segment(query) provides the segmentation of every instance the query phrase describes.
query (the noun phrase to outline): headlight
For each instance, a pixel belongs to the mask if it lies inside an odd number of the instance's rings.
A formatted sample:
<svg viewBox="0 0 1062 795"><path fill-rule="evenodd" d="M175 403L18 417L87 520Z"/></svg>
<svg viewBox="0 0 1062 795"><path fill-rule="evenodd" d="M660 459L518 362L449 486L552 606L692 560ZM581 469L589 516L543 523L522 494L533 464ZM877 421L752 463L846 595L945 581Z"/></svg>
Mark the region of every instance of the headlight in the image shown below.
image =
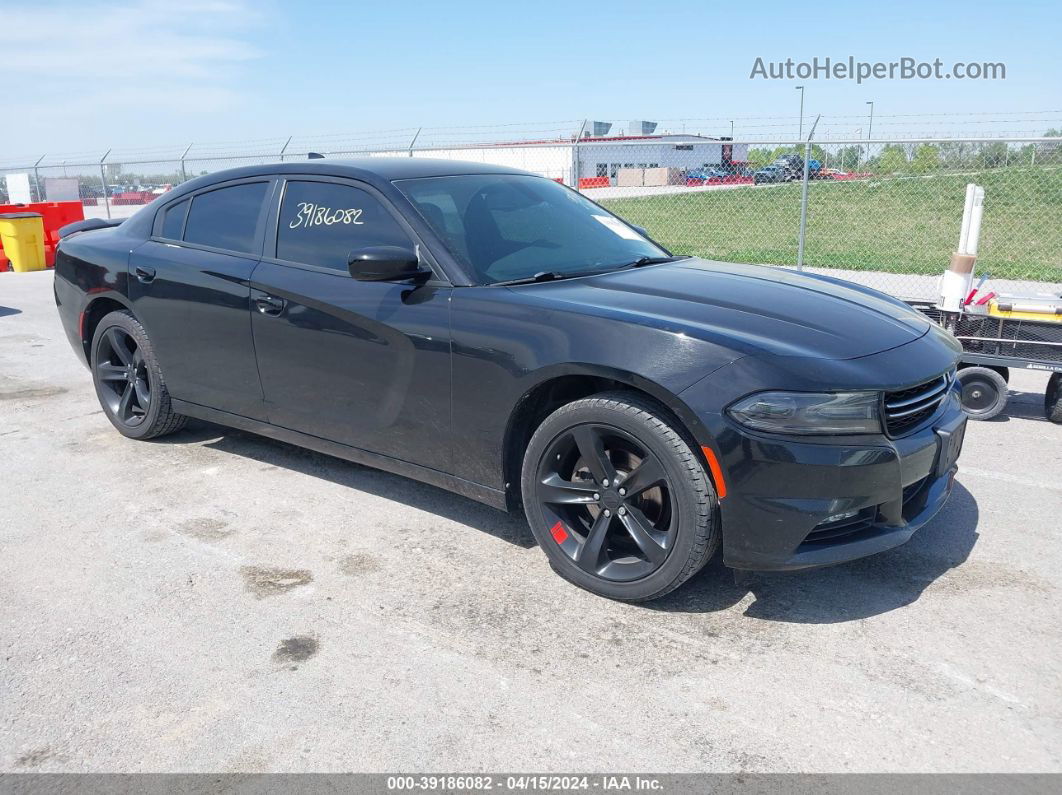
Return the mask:
<svg viewBox="0 0 1062 795"><path fill-rule="evenodd" d="M831 393L806 393L773 391L754 394L731 405L727 410L732 419L749 428L776 433L791 434L869 434L882 432L879 414L880 396L877 392Z"/></svg>

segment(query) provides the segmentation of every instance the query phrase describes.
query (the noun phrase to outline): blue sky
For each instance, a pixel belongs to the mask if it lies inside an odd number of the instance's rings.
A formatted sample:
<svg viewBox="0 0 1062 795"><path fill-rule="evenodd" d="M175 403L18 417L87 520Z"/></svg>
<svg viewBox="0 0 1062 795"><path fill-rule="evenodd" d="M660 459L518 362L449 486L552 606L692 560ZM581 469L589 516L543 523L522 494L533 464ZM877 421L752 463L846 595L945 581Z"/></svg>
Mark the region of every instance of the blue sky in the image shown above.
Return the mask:
<svg viewBox="0 0 1062 795"><path fill-rule="evenodd" d="M188 141L242 141L393 128L479 125L584 119L736 119L736 133L795 135L799 96L792 86L806 85L806 115L822 114L833 136L863 128L868 99L875 101L875 134L902 133L915 126L896 114L998 112L1000 121L976 130L1040 130L1040 119L1062 119L1062 113L1023 117L1018 111L1062 110L1058 49L1062 4L1055 2L996 3L898 2L876 6L821 0L806 15L795 3L631 2L466 2L434 3L290 2L238 0L59 0L0 0L5 76L19 78L21 91L6 99L0 161L45 151L71 153L170 145ZM1006 81L925 81L749 80L754 61L851 56L864 61L894 61L906 55L922 60L1005 62ZM962 132L943 117L917 119L920 131ZM692 124L705 134L727 134L730 126L723 121Z"/></svg>

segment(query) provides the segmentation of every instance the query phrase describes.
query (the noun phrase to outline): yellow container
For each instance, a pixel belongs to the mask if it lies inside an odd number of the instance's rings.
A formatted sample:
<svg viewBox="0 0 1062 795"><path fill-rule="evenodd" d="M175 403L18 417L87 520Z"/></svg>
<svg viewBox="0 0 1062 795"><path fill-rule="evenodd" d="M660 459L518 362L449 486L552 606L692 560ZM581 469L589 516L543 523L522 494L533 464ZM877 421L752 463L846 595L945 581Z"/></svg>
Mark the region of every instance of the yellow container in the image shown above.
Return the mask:
<svg viewBox="0 0 1062 795"><path fill-rule="evenodd" d="M44 233L43 218L41 214L29 212L0 213L0 237L5 255L11 262L12 269L17 272L45 270Z"/></svg>
<svg viewBox="0 0 1062 795"><path fill-rule="evenodd" d="M988 315L994 317L1011 319L1036 321L1045 323L1062 324L1062 315L1046 312L1015 311L1001 309L997 299L991 299L988 306ZM1002 303L1005 305L1012 305L1013 301L1008 299Z"/></svg>

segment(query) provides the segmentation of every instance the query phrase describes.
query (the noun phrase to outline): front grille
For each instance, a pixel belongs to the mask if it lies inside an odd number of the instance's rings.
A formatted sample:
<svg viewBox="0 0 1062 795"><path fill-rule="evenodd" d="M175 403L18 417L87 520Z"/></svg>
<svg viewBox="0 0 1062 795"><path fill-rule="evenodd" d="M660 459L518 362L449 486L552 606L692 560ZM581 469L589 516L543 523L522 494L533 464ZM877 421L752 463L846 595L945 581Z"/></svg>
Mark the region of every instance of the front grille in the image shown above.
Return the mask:
<svg viewBox="0 0 1062 795"><path fill-rule="evenodd" d="M952 375L948 373L931 380L903 390L884 393L884 412L887 433L892 436L898 436L912 430L934 414L950 388Z"/></svg>

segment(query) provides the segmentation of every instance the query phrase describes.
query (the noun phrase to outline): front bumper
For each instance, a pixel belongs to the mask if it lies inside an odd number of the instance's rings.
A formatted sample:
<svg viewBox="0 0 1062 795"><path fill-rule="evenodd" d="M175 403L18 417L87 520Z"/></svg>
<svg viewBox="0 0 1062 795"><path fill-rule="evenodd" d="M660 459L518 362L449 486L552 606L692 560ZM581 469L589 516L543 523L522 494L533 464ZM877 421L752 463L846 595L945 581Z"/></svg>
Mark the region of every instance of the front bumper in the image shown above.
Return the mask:
<svg viewBox="0 0 1062 795"><path fill-rule="evenodd" d="M870 437L864 445L848 441L795 439L751 432L720 416L714 436L727 480L727 497L720 502L724 563L733 568L747 570L793 570L835 564L870 555L903 544L942 508L951 492L966 421L953 389L929 425L903 438Z"/></svg>
<svg viewBox="0 0 1062 795"><path fill-rule="evenodd" d="M833 565L900 546L941 510L952 490L966 422L954 387L933 417L919 430L896 439L883 435L841 437L786 436L749 431L726 416L717 380L686 393L719 457L726 484L726 496L721 502L723 563L731 568L758 571L779 571ZM743 388L740 369L732 377ZM873 358L879 370L885 355Z"/></svg>

